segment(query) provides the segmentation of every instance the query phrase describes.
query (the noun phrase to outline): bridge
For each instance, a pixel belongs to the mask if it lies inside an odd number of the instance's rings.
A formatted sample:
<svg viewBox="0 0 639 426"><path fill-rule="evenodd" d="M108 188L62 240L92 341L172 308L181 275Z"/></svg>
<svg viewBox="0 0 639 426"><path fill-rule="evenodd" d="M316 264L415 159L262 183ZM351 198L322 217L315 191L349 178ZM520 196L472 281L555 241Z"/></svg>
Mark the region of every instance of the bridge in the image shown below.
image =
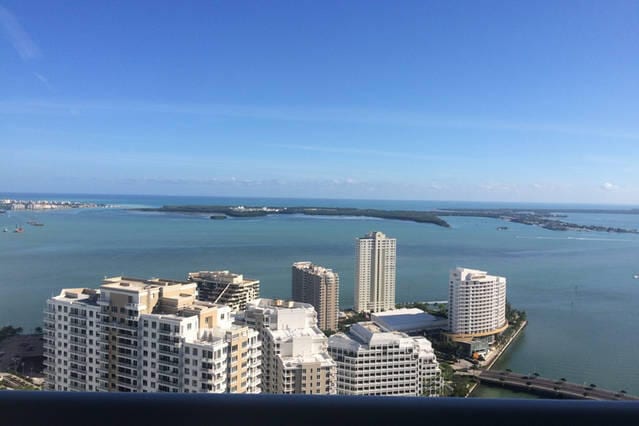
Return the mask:
<svg viewBox="0 0 639 426"><path fill-rule="evenodd" d="M541 377L535 374L531 375L523 375L518 373L506 371L486 370L481 370L477 374L473 374L480 382L500 386L514 390L518 390L553 398L572 399L593 400L606 401L604 400L639 401L639 397L629 395L624 391L617 392L599 388L594 385L582 385L568 382L564 379L560 380L554 380Z"/></svg>

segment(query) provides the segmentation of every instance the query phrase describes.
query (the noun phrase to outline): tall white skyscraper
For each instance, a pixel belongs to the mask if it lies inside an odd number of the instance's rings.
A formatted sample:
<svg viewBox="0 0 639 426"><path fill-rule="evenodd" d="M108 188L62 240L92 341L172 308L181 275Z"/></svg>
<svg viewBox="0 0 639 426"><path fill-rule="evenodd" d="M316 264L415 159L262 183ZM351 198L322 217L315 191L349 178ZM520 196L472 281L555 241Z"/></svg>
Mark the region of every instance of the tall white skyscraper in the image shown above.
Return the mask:
<svg viewBox="0 0 639 426"><path fill-rule="evenodd" d="M355 310L359 312L378 312L395 308L396 264L396 239L387 237L381 232L372 232L357 240L357 261L355 275Z"/></svg>
<svg viewBox="0 0 639 426"><path fill-rule="evenodd" d="M449 331L458 337L482 337L497 334L504 331L508 325L505 314L506 302L506 278L498 276L492 276L483 271L458 267L450 271L449 288L449 303L448 307Z"/></svg>

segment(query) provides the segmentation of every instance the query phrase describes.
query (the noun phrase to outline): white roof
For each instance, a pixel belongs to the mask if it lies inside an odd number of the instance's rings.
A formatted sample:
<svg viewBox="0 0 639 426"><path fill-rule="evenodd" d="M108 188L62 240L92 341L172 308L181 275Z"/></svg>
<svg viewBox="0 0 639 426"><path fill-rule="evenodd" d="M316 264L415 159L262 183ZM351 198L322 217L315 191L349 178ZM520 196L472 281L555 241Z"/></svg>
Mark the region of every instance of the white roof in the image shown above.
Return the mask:
<svg viewBox="0 0 639 426"><path fill-rule="evenodd" d="M446 324L447 320L427 313L417 308L402 308L383 312L373 313L371 319L375 322L387 330L407 332L435 328L442 324Z"/></svg>

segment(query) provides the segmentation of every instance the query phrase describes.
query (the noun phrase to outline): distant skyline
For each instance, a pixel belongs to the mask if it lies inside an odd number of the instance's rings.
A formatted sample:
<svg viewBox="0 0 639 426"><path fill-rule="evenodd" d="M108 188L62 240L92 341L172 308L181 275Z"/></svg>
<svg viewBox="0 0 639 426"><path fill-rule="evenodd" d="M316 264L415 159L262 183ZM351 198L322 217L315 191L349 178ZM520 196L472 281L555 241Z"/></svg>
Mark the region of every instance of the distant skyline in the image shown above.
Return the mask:
<svg viewBox="0 0 639 426"><path fill-rule="evenodd" d="M194 2L29 2L0 0L0 169L0 192L31 192L486 201L639 204L639 3L632 1L549 1L527 4L506 1L288 2L257 3L240 1Z"/></svg>

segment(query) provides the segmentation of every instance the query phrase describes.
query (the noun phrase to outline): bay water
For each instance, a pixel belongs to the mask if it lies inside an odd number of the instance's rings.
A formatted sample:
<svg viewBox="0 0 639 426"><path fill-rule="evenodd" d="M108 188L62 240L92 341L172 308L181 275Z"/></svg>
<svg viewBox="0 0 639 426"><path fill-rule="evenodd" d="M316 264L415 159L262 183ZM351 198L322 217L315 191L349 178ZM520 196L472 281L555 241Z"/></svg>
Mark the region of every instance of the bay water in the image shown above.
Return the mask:
<svg viewBox="0 0 639 426"><path fill-rule="evenodd" d="M639 281L632 277L639 272L639 235L587 232L561 232L485 218L445 217L452 227L370 218L289 216L212 220L208 216L128 211L128 207L179 204L358 207L423 210L448 207L603 208L611 206L560 206L529 204L353 200L333 200L29 194L0 194L0 198L94 201L116 205L107 209L76 209L53 211L11 211L0 215L0 228L7 227L10 232L0 234L0 326L12 324L29 330L42 325L42 312L47 298L59 294L61 288L98 286L104 277L117 275L182 279L191 271L226 269L261 281L261 294L265 297L289 298L291 294L291 263L306 259L335 270L340 276L340 307L352 307L356 238L376 229L397 239L397 302L446 300L449 269L459 266L481 269L508 278L507 295L514 307L528 311L529 327L494 368L541 375L639 394L639 369L635 364L639 349ZM639 215L574 213L563 220L587 224L639 228ZM495 391L483 388L477 394L495 397ZM43 228L26 225L29 219L43 222ZM20 224L26 229L21 235L10 231ZM510 229L501 232L495 228L505 225Z"/></svg>

